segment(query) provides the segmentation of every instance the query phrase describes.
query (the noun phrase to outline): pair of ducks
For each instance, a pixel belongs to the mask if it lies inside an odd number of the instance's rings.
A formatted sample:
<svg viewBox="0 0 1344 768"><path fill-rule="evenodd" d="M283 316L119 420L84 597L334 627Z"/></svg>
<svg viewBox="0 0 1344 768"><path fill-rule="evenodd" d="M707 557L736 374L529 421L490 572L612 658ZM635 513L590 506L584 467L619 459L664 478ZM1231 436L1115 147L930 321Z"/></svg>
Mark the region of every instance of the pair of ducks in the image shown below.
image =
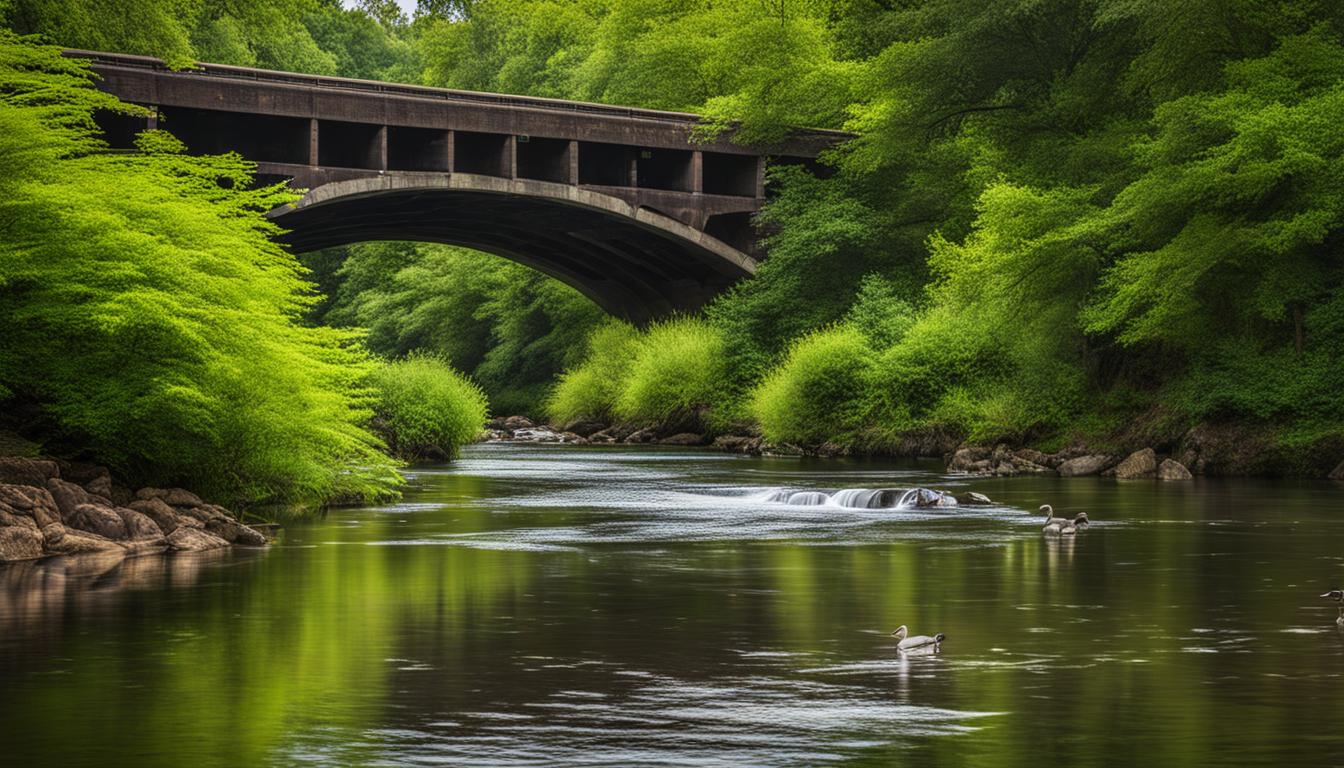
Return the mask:
<svg viewBox="0 0 1344 768"><path fill-rule="evenodd" d="M1344 629L1344 590L1336 589L1320 595L1320 597L1332 600L1340 604L1339 613L1336 624L1340 627Z"/></svg>
<svg viewBox="0 0 1344 768"><path fill-rule="evenodd" d="M1055 517L1051 505L1045 504L1038 509L1046 515L1046 524L1042 529L1044 533L1058 535L1075 535L1079 529L1087 527L1090 523L1087 513L1081 511L1072 519Z"/></svg>

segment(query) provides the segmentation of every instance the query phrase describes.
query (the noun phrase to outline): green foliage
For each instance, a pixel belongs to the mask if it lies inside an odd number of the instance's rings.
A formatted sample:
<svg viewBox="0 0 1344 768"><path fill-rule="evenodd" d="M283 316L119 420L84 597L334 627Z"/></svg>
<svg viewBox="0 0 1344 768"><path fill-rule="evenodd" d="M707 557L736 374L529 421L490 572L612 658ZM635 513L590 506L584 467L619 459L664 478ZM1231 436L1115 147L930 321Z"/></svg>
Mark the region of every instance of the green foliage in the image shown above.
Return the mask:
<svg viewBox="0 0 1344 768"><path fill-rule="evenodd" d="M351 332L303 327L296 322L312 300L299 264L269 238L277 229L259 214L294 198L282 187L251 188L252 167L235 156L187 157L175 139L163 133L143 134L138 153L98 154L91 132L91 110L112 105L93 88L82 64L0 32L0 219L6 225L0 256L0 387L45 414L52 440L79 446L132 481L183 484L225 501L319 500L384 493L396 480L392 465L363 426L370 414L359 381L371 366Z"/></svg>
<svg viewBox="0 0 1344 768"><path fill-rule="evenodd" d="M379 355L400 356L415 350L431 350L473 376L485 389L496 412L536 414L554 377L582 359L584 339L602 320L602 311L575 290L536 271L492 255L447 246L404 243L368 243L306 256L318 271L323 288L334 299L316 313L316 319L331 325L368 328L368 346Z"/></svg>
<svg viewBox="0 0 1344 768"><path fill-rule="evenodd" d="M400 360L384 363L370 375L370 383L376 393L375 424L395 453L405 459L450 458L456 455L459 447L478 436L487 418L487 403L485 395L478 387L456 371L443 359L427 353L416 353Z"/></svg>
<svg viewBox="0 0 1344 768"><path fill-rule="evenodd" d="M653 325L641 335L614 410L617 418L634 423L660 426L669 431L713 428L723 420L722 407L717 414L714 406L724 404L726 392L722 389L727 374L722 335L705 321L693 318L678 318Z"/></svg>
<svg viewBox="0 0 1344 768"><path fill-rule="evenodd" d="M811 333L794 343L783 363L769 374L753 393L749 410L761 427L764 437L770 441L811 445L831 440L850 441L857 430L864 426L873 355L867 337L854 326L843 325Z"/></svg>
<svg viewBox="0 0 1344 768"><path fill-rule="evenodd" d="M612 421L618 398L625 387L640 344L639 334L634 327L624 322L611 320L594 329L585 343L585 355L581 363L563 373L546 400L545 411L550 418L560 423L579 419L596 420L605 423Z"/></svg>

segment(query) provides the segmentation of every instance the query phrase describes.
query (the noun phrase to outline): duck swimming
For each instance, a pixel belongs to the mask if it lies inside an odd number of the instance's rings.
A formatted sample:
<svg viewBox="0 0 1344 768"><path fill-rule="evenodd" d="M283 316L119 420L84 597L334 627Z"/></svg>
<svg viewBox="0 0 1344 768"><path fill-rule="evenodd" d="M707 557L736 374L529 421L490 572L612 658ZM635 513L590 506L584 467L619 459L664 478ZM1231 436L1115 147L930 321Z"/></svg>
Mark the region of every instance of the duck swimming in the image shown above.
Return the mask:
<svg viewBox="0 0 1344 768"><path fill-rule="evenodd" d="M932 637L920 635L916 636L908 636L908 629L904 624L890 634L898 639L897 649L903 652L929 648L937 648L945 638L945 634L939 633Z"/></svg>
<svg viewBox="0 0 1344 768"><path fill-rule="evenodd" d="M1344 627L1344 590L1336 589L1320 595L1320 597L1332 600L1340 604L1339 613L1336 624L1341 627Z"/></svg>
<svg viewBox="0 0 1344 768"><path fill-rule="evenodd" d="M1045 504L1038 509L1046 515L1046 523L1042 530L1046 533L1058 535L1075 535L1079 528L1085 527L1091 524L1086 512L1080 512L1073 519L1054 517L1052 505Z"/></svg>

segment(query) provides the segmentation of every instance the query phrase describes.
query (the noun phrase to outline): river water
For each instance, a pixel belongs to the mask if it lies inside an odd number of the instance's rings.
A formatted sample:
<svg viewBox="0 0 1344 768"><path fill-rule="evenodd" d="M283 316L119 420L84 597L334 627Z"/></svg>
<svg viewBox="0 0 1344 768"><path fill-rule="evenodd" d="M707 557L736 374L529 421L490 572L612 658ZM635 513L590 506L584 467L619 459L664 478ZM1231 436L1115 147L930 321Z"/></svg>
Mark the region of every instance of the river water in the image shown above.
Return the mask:
<svg viewBox="0 0 1344 768"><path fill-rule="evenodd" d="M268 550L111 561L48 561L0 569L0 762L7 766L477 765L502 766L1082 765L1337 764L1344 760L1344 646L1335 606L1316 595L1344 583L1344 492L1329 483L1203 480L1176 485L1097 478L945 478L939 465L733 456L702 451L491 444L469 447L453 465L415 469L402 504L340 511L287 529L282 544ZM772 490L914 487L981 490L999 506L928 510L798 506L767 500ZM1060 512L1088 511L1094 525L1071 540L1047 540L1034 509L1048 501ZM915 634L947 634L937 655L901 656L888 633L903 623Z"/></svg>

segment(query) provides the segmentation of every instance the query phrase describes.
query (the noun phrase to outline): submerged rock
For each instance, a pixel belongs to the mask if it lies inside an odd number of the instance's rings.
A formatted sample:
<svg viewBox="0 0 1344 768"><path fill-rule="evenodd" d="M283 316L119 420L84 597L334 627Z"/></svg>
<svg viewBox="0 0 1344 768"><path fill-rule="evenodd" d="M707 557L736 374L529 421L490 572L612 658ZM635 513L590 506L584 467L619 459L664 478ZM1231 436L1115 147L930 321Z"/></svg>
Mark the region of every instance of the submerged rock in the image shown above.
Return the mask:
<svg viewBox="0 0 1344 768"><path fill-rule="evenodd" d="M1166 481L1187 481L1192 479L1193 477L1189 470L1182 464L1169 458L1162 461L1157 470L1156 475L1158 479Z"/></svg>
<svg viewBox="0 0 1344 768"><path fill-rule="evenodd" d="M1125 480L1145 478L1150 477L1156 472L1158 464L1155 451L1151 448L1145 448L1131 454L1107 472L1118 479Z"/></svg>
<svg viewBox="0 0 1344 768"><path fill-rule="evenodd" d="M983 506L992 505L995 503L987 496L977 492L969 491L955 494L954 497L958 504L966 506Z"/></svg>

